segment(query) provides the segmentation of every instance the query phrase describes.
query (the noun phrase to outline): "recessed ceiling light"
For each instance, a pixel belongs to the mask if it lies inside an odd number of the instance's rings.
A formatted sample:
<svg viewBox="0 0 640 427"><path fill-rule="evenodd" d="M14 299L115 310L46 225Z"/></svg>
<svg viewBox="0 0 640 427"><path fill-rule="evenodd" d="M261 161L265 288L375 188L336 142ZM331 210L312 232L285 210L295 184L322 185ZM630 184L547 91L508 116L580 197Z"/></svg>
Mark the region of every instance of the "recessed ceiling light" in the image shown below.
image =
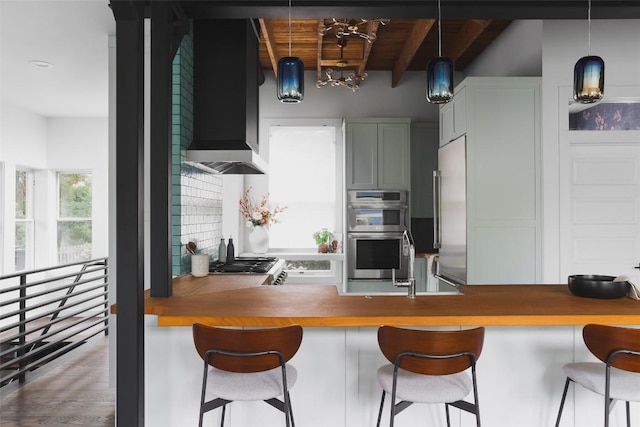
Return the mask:
<svg viewBox="0 0 640 427"><path fill-rule="evenodd" d="M27 62L37 68L52 68L53 66L52 64L46 61L38 60L31 60Z"/></svg>

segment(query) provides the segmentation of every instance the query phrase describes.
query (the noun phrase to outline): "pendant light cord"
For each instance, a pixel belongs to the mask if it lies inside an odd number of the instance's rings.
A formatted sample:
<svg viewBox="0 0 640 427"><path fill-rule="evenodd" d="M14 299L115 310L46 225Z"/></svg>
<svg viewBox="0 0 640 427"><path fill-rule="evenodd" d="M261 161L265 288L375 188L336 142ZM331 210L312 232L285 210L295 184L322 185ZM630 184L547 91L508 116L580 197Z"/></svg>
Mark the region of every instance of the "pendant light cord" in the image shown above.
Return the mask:
<svg viewBox="0 0 640 427"><path fill-rule="evenodd" d="M288 16L289 36L289 41L288 45L289 57L291 57L291 0L289 0L288 5Z"/></svg>
<svg viewBox="0 0 640 427"><path fill-rule="evenodd" d="M440 0L438 0L438 57L442 56L441 53L441 11Z"/></svg>
<svg viewBox="0 0 640 427"><path fill-rule="evenodd" d="M591 53L591 0L588 0L588 54L590 57Z"/></svg>

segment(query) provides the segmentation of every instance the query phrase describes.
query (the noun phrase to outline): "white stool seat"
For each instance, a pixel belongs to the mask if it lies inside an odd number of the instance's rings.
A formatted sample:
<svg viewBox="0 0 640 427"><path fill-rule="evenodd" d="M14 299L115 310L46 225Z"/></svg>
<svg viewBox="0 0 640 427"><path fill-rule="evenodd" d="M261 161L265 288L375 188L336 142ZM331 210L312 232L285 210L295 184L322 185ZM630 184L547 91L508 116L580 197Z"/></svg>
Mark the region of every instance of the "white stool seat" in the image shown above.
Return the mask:
<svg viewBox="0 0 640 427"><path fill-rule="evenodd" d="M605 394L605 364L596 362L578 362L564 365L563 370L567 376L577 383L591 391L604 396ZM610 376L610 398L625 401L640 401L640 373L621 370L612 366Z"/></svg>
<svg viewBox="0 0 640 427"><path fill-rule="evenodd" d="M586 324L582 330L583 340L586 347L601 362L576 362L563 365L563 371L567 375L555 426L559 427L564 406L569 386L572 381L595 393L605 397L602 401L604 408L604 427L609 427L609 416L611 409L611 400L618 400L625 401L627 427L631 427L630 401L640 401L640 329L596 324ZM609 366L609 382L606 381L607 373L607 366Z"/></svg>
<svg viewBox="0 0 640 427"><path fill-rule="evenodd" d="M282 369L279 367L266 371L251 373L240 373L225 371L214 368L210 368L207 376L207 390L206 395L208 399L220 398L232 401L252 401L265 400L283 395L282 376ZM293 387L297 379L297 371L295 367L286 363L286 377L289 390Z"/></svg>
<svg viewBox="0 0 640 427"><path fill-rule="evenodd" d="M199 355L203 360L201 397L200 402L199 427L203 427L203 419L206 412L221 408L221 417L220 426L223 427L227 404L234 401L264 401L274 408L284 413L286 427L295 427L289 391L297 380L297 370L287 362L297 353L302 340L303 330L300 325L267 328L249 329L218 327L194 323L192 327L194 344Z"/></svg>
<svg viewBox="0 0 640 427"><path fill-rule="evenodd" d="M426 375L413 373L402 369L398 369L398 374L396 396L398 399L421 403L449 403L461 400L467 396L472 390L472 381L470 376L465 372L447 375ZM390 364L382 366L378 369L377 374L378 381L383 390L392 394L393 374L394 366Z"/></svg>

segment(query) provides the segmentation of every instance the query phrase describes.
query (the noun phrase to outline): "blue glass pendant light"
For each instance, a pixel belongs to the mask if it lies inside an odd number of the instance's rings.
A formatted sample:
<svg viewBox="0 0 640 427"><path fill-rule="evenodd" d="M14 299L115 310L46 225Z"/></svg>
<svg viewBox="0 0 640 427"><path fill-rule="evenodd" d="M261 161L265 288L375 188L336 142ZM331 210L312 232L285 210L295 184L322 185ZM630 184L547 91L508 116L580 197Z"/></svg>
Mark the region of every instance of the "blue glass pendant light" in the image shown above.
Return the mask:
<svg viewBox="0 0 640 427"><path fill-rule="evenodd" d="M300 58L291 56L291 0L289 0L289 55L280 59L277 66L277 95L279 100L284 103L297 103L302 101L304 96L304 66L303 62Z"/></svg>
<svg viewBox="0 0 640 427"><path fill-rule="evenodd" d="M575 65L574 70L574 86L573 97L575 101L586 104L599 101L604 96L604 62L602 58L598 56L594 56L590 55L590 42L591 0L589 0L588 13L588 55L579 59Z"/></svg>
<svg viewBox="0 0 640 427"><path fill-rule="evenodd" d="M440 4L440 0L438 0L438 57L434 58L428 63L427 70L427 90L426 97L429 103L440 104L450 102L454 95L453 90L453 78L454 68L452 60L446 57L442 57L441 52L441 27Z"/></svg>
<svg viewBox="0 0 640 427"><path fill-rule="evenodd" d="M297 57L286 56L282 58L278 61L277 72L278 72L277 81L277 89L278 99L284 103L293 103L302 102L304 95L304 66L302 60Z"/></svg>
<svg viewBox="0 0 640 427"><path fill-rule="evenodd" d="M429 62L427 68L427 100L431 103L435 104L448 103L453 97L453 74L454 68L453 63L450 58L438 56Z"/></svg>

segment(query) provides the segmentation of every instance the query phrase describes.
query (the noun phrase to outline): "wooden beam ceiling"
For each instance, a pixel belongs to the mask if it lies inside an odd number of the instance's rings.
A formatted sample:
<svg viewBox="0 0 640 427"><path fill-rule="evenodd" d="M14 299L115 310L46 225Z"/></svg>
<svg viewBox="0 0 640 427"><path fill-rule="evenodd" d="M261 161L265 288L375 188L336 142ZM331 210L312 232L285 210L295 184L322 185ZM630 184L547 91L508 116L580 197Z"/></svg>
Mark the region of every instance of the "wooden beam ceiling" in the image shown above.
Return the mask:
<svg viewBox="0 0 640 427"><path fill-rule="evenodd" d="M444 56L448 56L454 62L464 54L471 45L483 32L491 22L491 20L470 20L465 22L465 23L453 39L447 44L447 48L444 52Z"/></svg>
<svg viewBox="0 0 640 427"><path fill-rule="evenodd" d="M397 60L392 69L392 87L395 88L399 82L402 76L413 59L417 51L424 41L425 38L436 21L432 19L426 19L424 20L417 20L412 28L410 36L407 39Z"/></svg>
<svg viewBox="0 0 640 427"><path fill-rule="evenodd" d="M429 60L437 55L437 21L433 19L403 19L391 20L382 24L376 20L370 20L360 25L360 31L376 40L371 43L366 40L366 36L360 37L354 34L342 36L346 41L342 48L342 58L336 30L322 31L327 26L336 24L333 19L296 19L291 20L292 55L301 58L307 70L316 70L319 81L325 68L338 68L339 62L343 70L352 70L355 75L362 76L367 71L391 71L392 76L391 83L392 87L397 87L406 71L424 70ZM498 21L476 19L467 21L442 21L442 33L443 55L448 56L455 62L464 55L463 65L469 63L508 26L509 21ZM264 19L259 19L261 38L260 63L263 69L271 69L277 76L277 63L280 58L288 55L289 26L287 19ZM457 70L465 68L456 63Z"/></svg>
<svg viewBox="0 0 640 427"><path fill-rule="evenodd" d="M262 38L268 52L272 68L275 76L277 76L277 63L280 57L278 51L273 33L270 22L266 20L261 18L259 21L261 30Z"/></svg>

